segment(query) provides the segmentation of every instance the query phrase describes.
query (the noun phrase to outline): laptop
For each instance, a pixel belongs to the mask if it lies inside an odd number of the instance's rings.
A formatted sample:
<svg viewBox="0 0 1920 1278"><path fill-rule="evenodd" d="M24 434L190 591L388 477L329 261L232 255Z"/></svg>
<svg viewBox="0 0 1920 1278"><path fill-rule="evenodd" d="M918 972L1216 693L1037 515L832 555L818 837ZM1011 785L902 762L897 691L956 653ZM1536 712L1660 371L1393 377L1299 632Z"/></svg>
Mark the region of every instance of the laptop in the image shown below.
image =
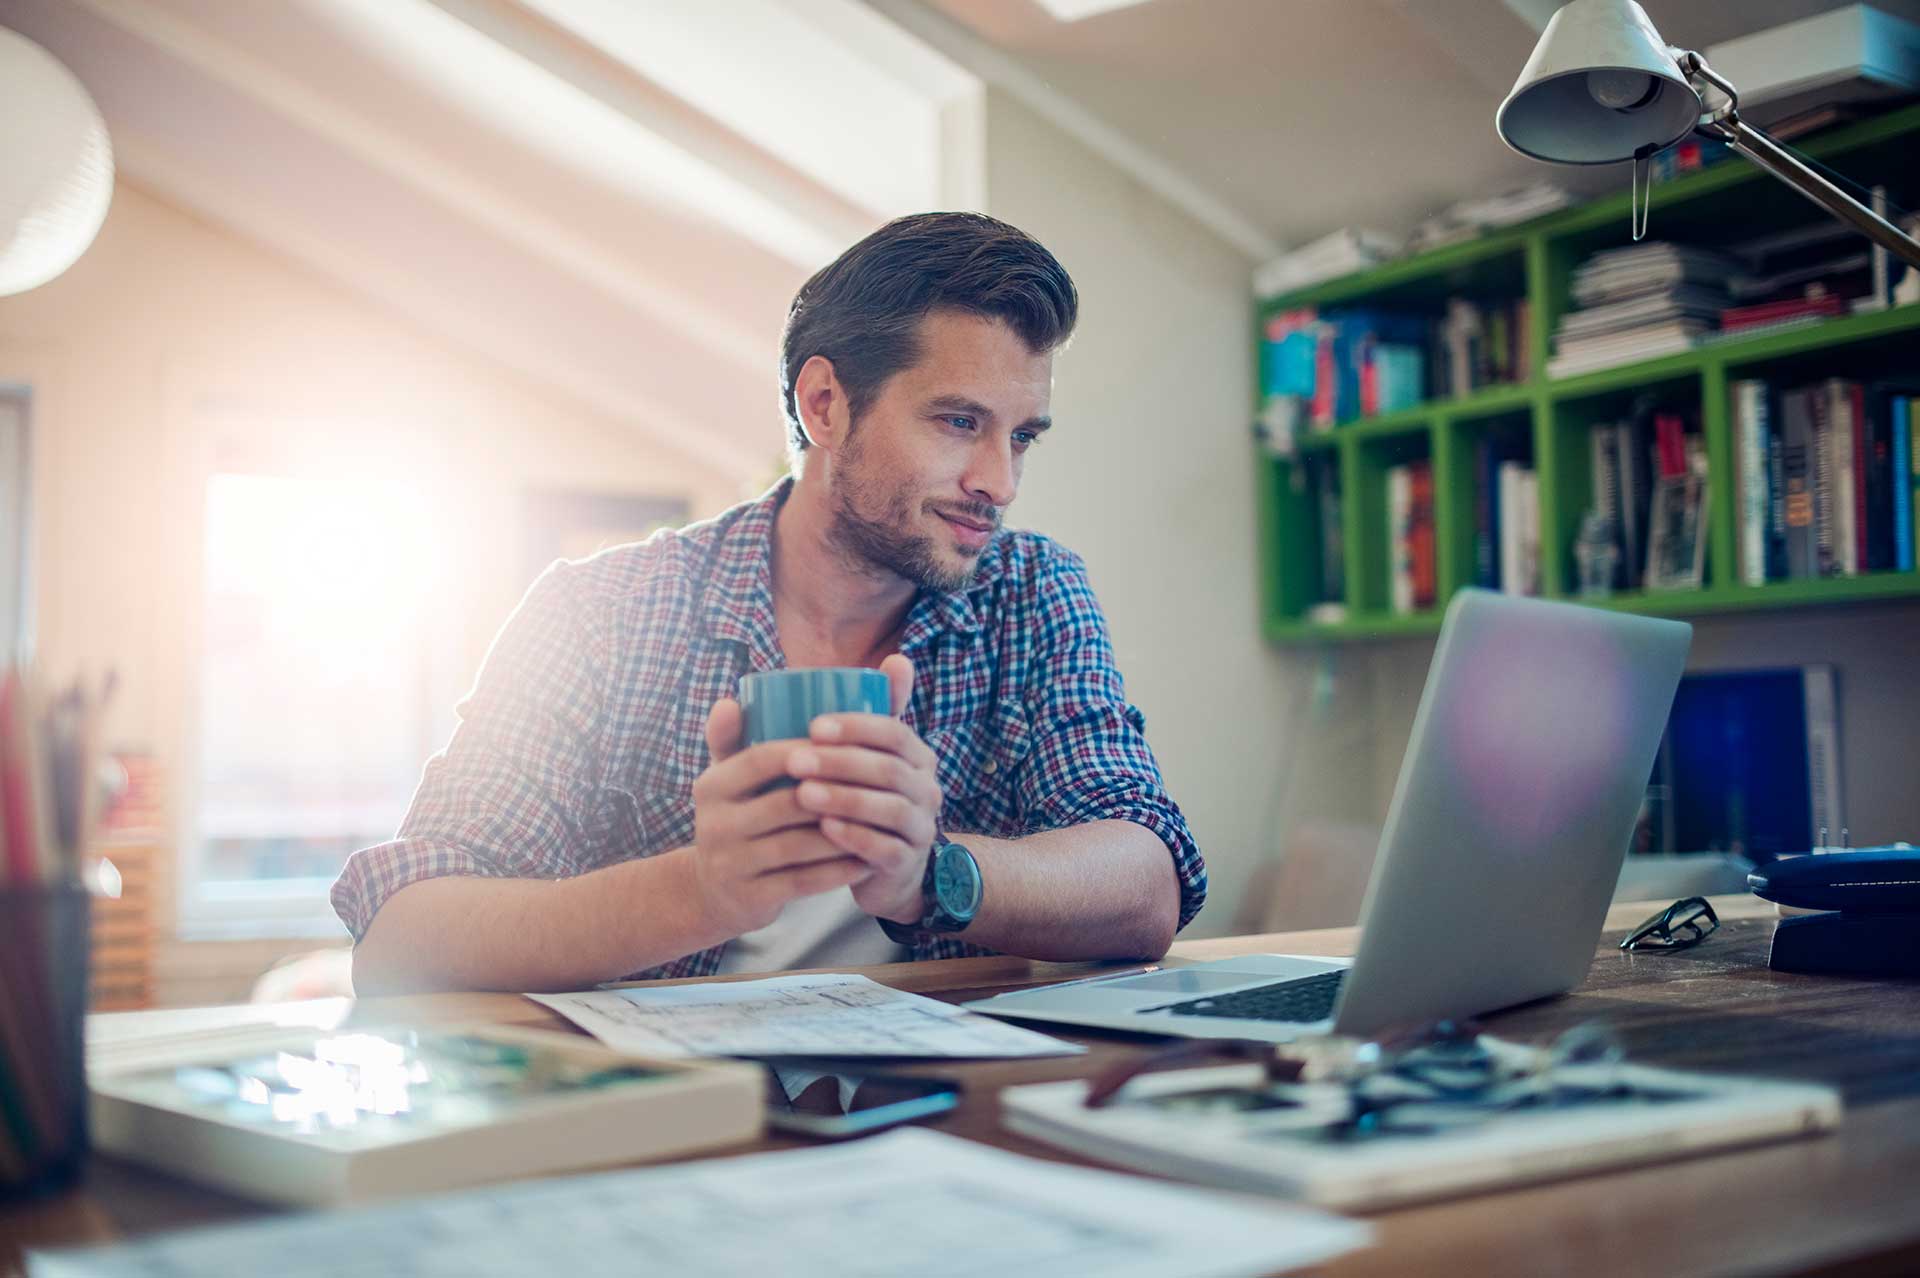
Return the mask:
<svg viewBox="0 0 1920 1278"><path fill-rule="evenodd" d="M1363 1036L1480 1014L1566 992L1585 979L1623 862L1690 645L1691 627L1685 623L1463 589L1446 612L1363 902L1357 952L1352 960L1259 955L1073 981L969 1002L965 1007L995 1016L1180 1036L1273 1041L1326 1032Z"/></svg>

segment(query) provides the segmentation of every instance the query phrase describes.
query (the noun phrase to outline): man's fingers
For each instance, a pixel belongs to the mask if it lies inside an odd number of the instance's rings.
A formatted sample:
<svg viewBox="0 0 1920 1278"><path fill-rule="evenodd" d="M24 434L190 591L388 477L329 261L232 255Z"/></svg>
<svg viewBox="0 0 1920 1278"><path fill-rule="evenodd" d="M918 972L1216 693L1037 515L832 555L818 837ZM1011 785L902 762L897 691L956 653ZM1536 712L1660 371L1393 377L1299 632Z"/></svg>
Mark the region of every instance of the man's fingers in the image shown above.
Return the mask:
<svg viewBox="0 0 1920 1278"><path fill-rule="evenodd" d="M818 816L804 808L798 801L796 786L783 786L741 803L734 809L730 831L739 837L749 839L761 838L792 828L810 829L817 826Z"/></svg>
<svg viewBox="0 0 1920 1278"><path fill-rule="evenodd" d="M794 752L788 759L788 773L795 778L839 782L894 792L937 808L942 798L939 783L932 773L914 767L898 755L865 747L850 746L842 747L813 746Z"/></svg>
<svg viewBox="0 0 1920 1278"><path fill-rule="evenodd" d="M788 758L794 751L807 745L803 739L781 739L748 746L708 769L695 781L694 794L697 803L737 800L756 796L772 781L788 777Z"/></svg>
<svg viewBox="0 0 1920 1278"><path fill-rule="evenodd" d="M915 674L912 660L896 652L882 660L878 669L887 676L890 685L892 713L896 718L904 714L910 702Z"/></svg>
<svg viewBox="0 0 1920 1278"><path fill-rule="evenodd" d="M844 856L833 860L799 866L775 872L771 877L794 896L814 895L863 882L874 873L873 868L858 858Z"/></svg>
<svg viewBox="0 0 1920 1278"><path fill-rule="evenodd" d="M933 836L930 817L917 805L901 795L881 790L808 781L801 785L798 792L799 803L805 809L824 817L838 817L889 832L914 844L924 840L930 847Z"/></svg>
<svg viewBox="0 0 1920 1278"><path fill-rule="evenodd" d="M707 717L705 734L712 762L719 763L738 752L742 744L743 722L741 707L733 698L724 698L714 704Z"/></svg>
<svg viewBox="0 0 1920 1278"><path fill-rule="evenodd" d="M876 871L897 869L906 858L923 858L926 854L920 847L888 831L835 817L826 817L820 823L821 833L836 847L872 865Z"/></svg>
<svg viewBox="0 0 1920 1278"><path fill-rule="evenodd" d="M811 740L817 745L856 745L886 751L897 755L916 767L934 770L936 762L933 752L914 731L901 721L873 714L842 713L819 716L813 720L810 729Z"/></svg>
<svg viewBox="0 0 1920 1278"><path fill-rule="evenodd" d="M783 830L748 842L747 846L752 860L753 872L758 878L798 866L835 860L847 855L821 832L817 824Z"/></svg>

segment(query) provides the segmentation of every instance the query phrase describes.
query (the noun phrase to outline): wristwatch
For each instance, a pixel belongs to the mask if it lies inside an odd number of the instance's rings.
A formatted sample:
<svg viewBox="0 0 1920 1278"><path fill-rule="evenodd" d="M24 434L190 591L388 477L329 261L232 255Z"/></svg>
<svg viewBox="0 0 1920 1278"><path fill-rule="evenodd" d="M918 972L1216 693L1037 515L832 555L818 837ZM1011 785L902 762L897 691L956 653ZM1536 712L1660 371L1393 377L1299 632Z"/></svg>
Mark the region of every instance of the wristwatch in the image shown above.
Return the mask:
<svg viewBox="0 0 1920 1278"><path fill-rule="evenodd" d="M942 841L936 843L930 852L922 882L923 912L920 920L913 924L902 924L883 918L875 920L889 938L903 945L915 944L922 933L951 934L963 931L977 914L983 894L983 881L976 859L966 847L956 842Z"/></svg>

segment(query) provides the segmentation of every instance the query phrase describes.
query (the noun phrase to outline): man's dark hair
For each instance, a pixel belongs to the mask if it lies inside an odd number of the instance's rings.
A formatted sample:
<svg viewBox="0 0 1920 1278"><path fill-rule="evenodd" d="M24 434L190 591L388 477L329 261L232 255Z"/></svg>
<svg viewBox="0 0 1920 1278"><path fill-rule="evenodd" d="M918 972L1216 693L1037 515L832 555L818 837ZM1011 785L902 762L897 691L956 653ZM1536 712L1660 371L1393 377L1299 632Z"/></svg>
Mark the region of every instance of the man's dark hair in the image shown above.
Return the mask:
<svg viewBox="0 0 1920 1278"><path fill-rule="evenodd" d="M1007 223L977 213L940 212L904 216L881 227L813 276L796 294L789 311L782 339L781 392L791 447L798 452L809 446L793 392L800 368L815 354L829 359L848 397L850 414L858 418L889 377L920 357L919 330L922 319L934 310L956 310L1006 321L1034 353L1052 352L1070 337L1077 319L1078 292L1064 267L1037 240Z"/></svg>

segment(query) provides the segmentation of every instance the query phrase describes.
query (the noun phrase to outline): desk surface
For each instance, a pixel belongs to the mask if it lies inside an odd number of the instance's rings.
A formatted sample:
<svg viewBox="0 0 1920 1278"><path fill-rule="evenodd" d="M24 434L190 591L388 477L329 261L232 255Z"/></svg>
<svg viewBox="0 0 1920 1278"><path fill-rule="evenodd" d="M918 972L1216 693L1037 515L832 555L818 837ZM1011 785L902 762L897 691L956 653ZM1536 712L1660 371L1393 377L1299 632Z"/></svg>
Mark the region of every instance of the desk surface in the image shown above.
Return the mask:
<svg viewBox="0 0 1920 1278"><path fill-rule="evenodd" d="M1645 905L1615 907L1589 979L1569 996L1487 1018L1492 1033L1539 1042L1580 1021L1603 1019L1621 1033L1633 1058L1651 1063L1821 1080L1841 1087L1849 1104L1843 1127L1832 1135L1377 1214L1378 1244L1329 1266L1331 1276L1421 1273L1619 1275L1723 1272L1920 1273L1920 983L1773 974L1765 965L1772 909L1748 897L1720 901L1721 933L1695 949L1671 954L1623 955L1612 942L1651 910ZM175 1225L247 1218L265 1209L101 1157L84 1187L44 1202L0 1206L0 1275L18 1271L23 1248L108 1240ZM257 1021L363 1023L484 1021L562 1027L559 1017L516 995L461 994L194 1011L126 1013L93 1018L95 1036L106 1038ZM1055 1060L938 1065L966 1085L963 1105L931 1126L1026 1154L1060 1158L1054 1151L999 1129L997 1091L1007 1085L1082 1076L1151 1049L1161 1040L1089 1031L1062 1033L1090 1047L1087 1056ZM859 968L884 983L951 1000L1084 974L1094 967L987 958ZM1354 929L1180 942L1170 958L1191 961L1255 952L1351 954ZM803 1142L773 1134L752 1148L782 1148Z"/></svg>

